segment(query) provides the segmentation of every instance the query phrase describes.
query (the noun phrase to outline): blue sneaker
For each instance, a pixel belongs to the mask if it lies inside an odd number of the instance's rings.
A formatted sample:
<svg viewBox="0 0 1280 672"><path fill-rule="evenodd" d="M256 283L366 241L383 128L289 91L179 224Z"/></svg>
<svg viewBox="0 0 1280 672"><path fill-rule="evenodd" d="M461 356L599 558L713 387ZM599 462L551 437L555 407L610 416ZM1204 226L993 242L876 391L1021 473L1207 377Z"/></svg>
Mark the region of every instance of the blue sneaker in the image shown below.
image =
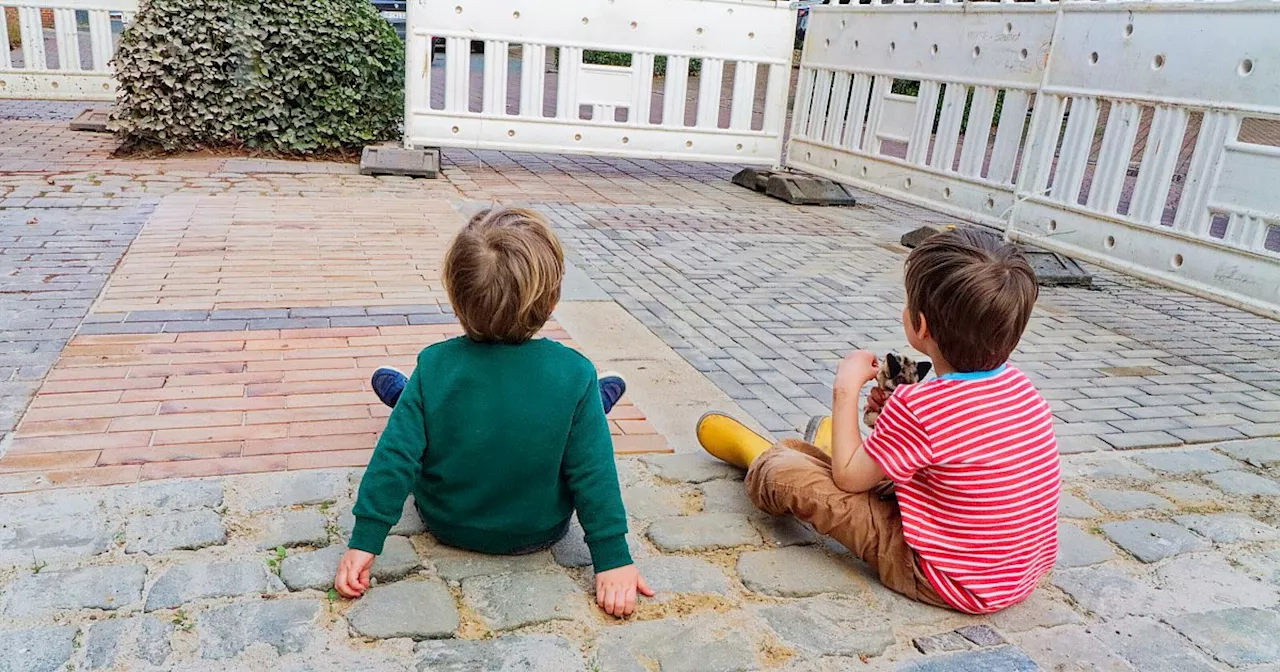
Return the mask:
<svg viewBox="0 0 1280 672"><path fill-rule="evenodd" d="M392 367L380 367L372 374L371 385L374 392L385 405L394 408L398 401L404 389L408 379L401 371Z"/></svg>
<svg viewBox="0 0 1280 672"><path fill-rule="evenodd" d="M603 407L607 415L623 396L627 387L625 379L619 373L611 371L606 371L599 375L598 380Z"/></svg>

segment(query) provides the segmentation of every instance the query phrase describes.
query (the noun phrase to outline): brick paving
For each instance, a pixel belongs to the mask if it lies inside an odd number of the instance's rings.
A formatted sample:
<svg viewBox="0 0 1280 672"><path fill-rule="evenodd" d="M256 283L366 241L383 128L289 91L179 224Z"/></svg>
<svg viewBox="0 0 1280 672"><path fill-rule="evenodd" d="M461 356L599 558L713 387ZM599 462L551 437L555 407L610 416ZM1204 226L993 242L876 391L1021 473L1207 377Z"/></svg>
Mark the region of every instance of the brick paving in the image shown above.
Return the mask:
<svg viewBox="0 0 1280 672"><path fill-rule="evenodd" d="M110 273L141 226L146 214L146 208L126 207L67 211L24 208L0 208L0 442L12 431L26 404L100 291Z"/></svg>
<svg viewBox="0 0 1280 672"><path fill-rule="evenodd" d="M0 493L43 488L128 483L157 479L365 465L389 412L372 393L367 380L375 368L388 364L412 372L418 352L426 345L463 334L459 324L441 325L189 332L170 334L78 336L67 345L25 415L0 463ZM609 416L618 454L670 451L634 404L623 402ZM567 333L550 323L542 335L576 347Z"/></svg>
<svg viewBox="0 0 1280 672"><path fill-rule="evenodd" d="M1273 639L1280 602L1280 332L1276 322L1102 271L1095 290L1046 289L1016 361L1053 402L1065 458L1060 565L1026 605L977 619L915 605L880 588L867 567L807 529L753 513L735 481L741 474L676 444L677 454L618 458L633 554L658 593L631 623L613 623L593 612L589 563L578 526L552 551L519 558L479 557L440 547L408 508L375 571L383 608L324 597L345 537L360 470L383 413L366 390L367 369L385 361L404 364L421 345L457 331L433 286L390 302L404 276L434 273L439 253L431 227L456 227L462 214L493 201L536 204L552 217L572 259L609 295L772 431L783 435L826 406L834 361L850 348L901 349L901 232L921 222L950 222L946 217L869 195L854 209L795 208L728 185L729 166L447 151L444 179L430 182L359 177L346 166L218 158L118 161L49 134L52 150L29 144L43 163L0 163L0 213L9 232L30 208L63 223L46 245L120 227L99 246L104 275L138 227L133 212L157 208L94 308L49 373L15 436L0 444L0 491L40 490L0 496L0 670L20 651L22 666L139 669L495 669L518 664L533 670L741 669L1220 669L1263 670L1280 663ZM259 306L242 308L248 275L292 262L312 287L260 282ZM640 421L644 409L623 406L611 427L618 445L667 443ZM0 275L0 301L27 291L42 265L23 258ZM0 122L0 134L39 144L41 135L14 132L23 122ZM75 314L51 318L78 321L103 284L100 276Z"/></svg>

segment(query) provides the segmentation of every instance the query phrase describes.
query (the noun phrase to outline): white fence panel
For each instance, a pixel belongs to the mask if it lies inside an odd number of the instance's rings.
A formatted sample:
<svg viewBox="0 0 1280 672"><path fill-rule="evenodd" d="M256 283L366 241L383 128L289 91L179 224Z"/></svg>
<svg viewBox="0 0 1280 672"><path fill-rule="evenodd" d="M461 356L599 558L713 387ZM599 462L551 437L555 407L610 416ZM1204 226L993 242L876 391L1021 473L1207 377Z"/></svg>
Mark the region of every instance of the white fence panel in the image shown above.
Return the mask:
<svg viewBox="0 0 1280 672"><path fill-rule="evenodd" d="M1145 3L1063 4L1041 97L1069 107L1066 129L1049 124L1033 130L1032 145L1058 150L1051 160L1028 164L1009 223L1009 236L1270 315L1280 314L1280 90L1280 3L1247 1L1214 3ZM1084 193L1079 181L1087 165L1092 183ZM1241 129L1246 123L1262 130L1255 139ZM1087 138L1102 137L1094 158ZM1109 107L1108 115L1098 117L1099 104Z"/></svg>
<svg viewBox="0 0 1280 672"><path fill-rule="evenodd" d="M775 165L779 161L790 80L795 14L788 2L769 0L594 0L579 2L546 2L542 0L415 0L409 5L407 48L406 145L593 154ZM584 63L588 51L629 53L631 66ZM444 38L444 54L433 48L433 39ZM665 60L665 75L655 75L655 64ZM483 43L482 55L471 47Z"/></svg>
<svg viewBox="0 0 1280 672"><path fill-rule="evenodd" d="M4 18L5 30L0 30L0 98L33 99L114 100L116 89L110 64L118 37L124 26L138 10L138 0L0 0L0 17ZM19 44L14 44L10 38L11 28L15 28Z"/></svg>
<svg viewBox="0 0 1280 672"><path fill-rule="evenodd" d="M787 154L788 166L993 225L1002 225L1015 199L1013 178L1030 100L1043 77L1056 16L1056 7L1042 4L989 4L873 5L822 6L812 9L801 66L801 81L813 82L814 90L797 95L795 117L809 122L793 126ZM834 110L845 130L841 138L821 133ZM829 86L832 77L854 79L853 95ZM825 101L832 94L850 101L831 108Z"/></svg>
<svg viewBox="0 0 1280 672"><path fill-rule="evenodd" d="M1280 2L1253 0L1219 2L927 3L817 7L810 18L787 165L1008 231L1008 236L1263 313L1280 315L1280 171ZM835 84L853 75L852 94ZM838 135L823 132L835 123L843 130ZM849 100L833 106L830 96Z"/></svg>

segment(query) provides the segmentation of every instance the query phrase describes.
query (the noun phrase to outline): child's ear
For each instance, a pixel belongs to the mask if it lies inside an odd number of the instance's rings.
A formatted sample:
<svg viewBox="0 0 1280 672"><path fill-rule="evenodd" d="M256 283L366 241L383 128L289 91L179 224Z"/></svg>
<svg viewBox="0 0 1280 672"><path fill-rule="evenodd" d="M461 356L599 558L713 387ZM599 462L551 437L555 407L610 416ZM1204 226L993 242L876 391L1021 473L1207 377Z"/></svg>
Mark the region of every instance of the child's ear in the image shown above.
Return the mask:
<svg viewBox="0 0 1280 672"><path fill-rule="evenodd" d="M932 363L928 361L922 361L917 364L917 380L923 380L932 369Z"/></svg>
<svg viewBox="0 0 1280 672"><path fill-rule="evenodd" d="M902 366L898 356L892 353L887 353L885 357L886 366L890 377L895 379L901 372Z"/></svg>

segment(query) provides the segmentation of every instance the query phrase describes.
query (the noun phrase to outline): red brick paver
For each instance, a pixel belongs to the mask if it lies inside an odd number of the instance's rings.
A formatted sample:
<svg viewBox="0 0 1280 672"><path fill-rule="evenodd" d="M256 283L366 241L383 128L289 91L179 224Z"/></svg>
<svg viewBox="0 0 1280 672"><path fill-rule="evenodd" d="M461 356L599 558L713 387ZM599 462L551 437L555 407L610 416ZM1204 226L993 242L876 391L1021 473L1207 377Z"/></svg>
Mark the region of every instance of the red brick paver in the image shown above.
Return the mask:
<svg viewBox="0 0 1280 672"><path fill-rule="evenodd" d="M439 325L141 335L79 336L72 340L32 403L0 465L0 493L79 485L102 485L155 479L365 465L389 412L370 392L367 379L375 367L388 364L410 370L421 347L462 333L458 324ZM624 401L609 415L616 453L672 452L635 405ZM550 323L543 335L576 348L565 331Z"/></svg>

